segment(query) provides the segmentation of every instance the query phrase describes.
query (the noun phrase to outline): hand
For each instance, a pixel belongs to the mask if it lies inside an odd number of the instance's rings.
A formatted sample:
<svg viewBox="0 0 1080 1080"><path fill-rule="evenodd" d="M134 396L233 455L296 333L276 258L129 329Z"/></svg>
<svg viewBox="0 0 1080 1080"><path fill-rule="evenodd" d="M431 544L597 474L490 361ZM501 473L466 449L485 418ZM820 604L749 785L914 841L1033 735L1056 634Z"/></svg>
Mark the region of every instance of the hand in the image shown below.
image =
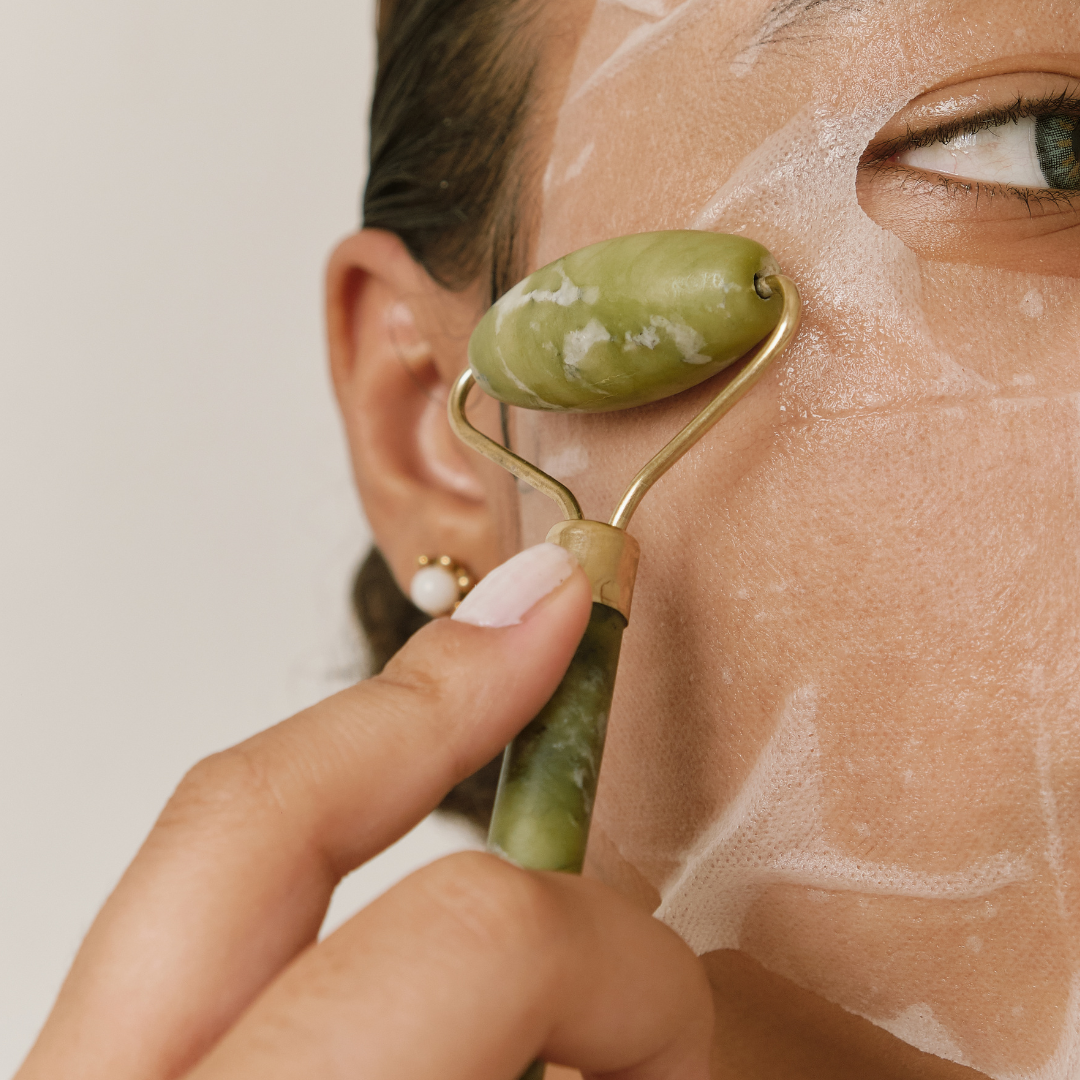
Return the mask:
<svg viewBox="0 0 1080 1080"><path fill-rule="evenodd" d="M319 943L316 937L337 881L414 827L454 784L488 760L537 712L559 682L588 619L591 593L582 571L546 552L547 570L532 549L518 556L511 589L489 580L478 586L455 620L437 620L418 634L382 673L192 768L90 930L50 1018L16 1080L356 1080L514 1080L534 1056L623 1080L707 1079L713 1008L702 967L678 936L597 882L556 874L529 873L483 853L452 855L412 875Z"/></svg>

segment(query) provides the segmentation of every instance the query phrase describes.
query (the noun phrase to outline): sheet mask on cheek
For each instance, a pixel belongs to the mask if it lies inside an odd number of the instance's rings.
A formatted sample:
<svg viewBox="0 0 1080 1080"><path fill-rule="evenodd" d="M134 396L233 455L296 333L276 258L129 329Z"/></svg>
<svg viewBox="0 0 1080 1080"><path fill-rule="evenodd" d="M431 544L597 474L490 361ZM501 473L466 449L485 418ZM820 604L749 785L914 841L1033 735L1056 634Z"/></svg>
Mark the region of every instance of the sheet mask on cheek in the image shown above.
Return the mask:
<svg viewBox="0 0 1080 1080"><path fill-rule="evenodd" d="M748 48L729 5L693 0L600 0L578 55L547 174L538 266L570 249L623 232L686 227L745 233L767 245L804 293L805 328L776 373L656 489L633 523L643 560L612 718L590 854L592 870L645 900L700 953L739 948L776 972L929 1051L1001 1079L1062 1080L1080 1076L1080 576L1078 290L1075 281L921 261L859 208L855 166L876 130L918 92L951 74L958 49L938 27L940 59L907 60L904 36L926 16L907 10L903 27L866 28L834 47L845 57L774 124L760 122L769 109L767 50ZM609 511L622 481L701 400L691 395L635 413L580 417L514 412L520 449L571 482L589 515ZM708 190L700 143L713 138L718 160L744 137L704 117L731 117L733 96L705 79L706 59L728 79L762 134ZM530 543L551 523L539 497L523 499L524 537Z"/></svg>

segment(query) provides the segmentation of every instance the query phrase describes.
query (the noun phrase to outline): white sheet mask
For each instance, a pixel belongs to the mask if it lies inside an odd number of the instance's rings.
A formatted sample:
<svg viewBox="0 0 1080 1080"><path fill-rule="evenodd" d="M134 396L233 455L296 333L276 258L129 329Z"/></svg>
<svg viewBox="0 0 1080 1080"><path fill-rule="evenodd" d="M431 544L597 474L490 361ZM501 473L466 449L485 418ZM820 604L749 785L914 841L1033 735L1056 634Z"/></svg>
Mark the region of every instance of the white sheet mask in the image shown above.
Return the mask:
<svg viewBox="0 0 1080 1080"><path fill-rule="evenodd" d="M817 690L811 685L796 690L786 702L776 730L734 799L725 807L722 815L683 856L683 865L665 884L657 916L677 930L699 955L719 949L737 949L747 912L763 886L772 882L794 883L817 891L856 891L864 895L967 900L988 897L1007 885L1030 881L1034 872L1026 855L1005 852L972 861L967 867L943 873L919 871L840 850L829 840L823 815L822 755L814 723ZM869 837L873 828L867 823L855 830ZM818 894L817 902L828 902L828 895Z"/></svg>
<svg viewBox="0 0 1080 1080"><path fill-rule="evenodd" d="M833 22L799 26L808 66L780 96L777 54L766 41L799 15L795 4L771 25L749 25L741 6L718 0L599 0L572 73L550 161L537 263L620 232L687 227L744 233L766 244L800 286L806 306L804 329L777 371L648 496L630 530L642 543L642 569L623 657L594 827L593 870L652 903L699 953L738 948L776 972L921 1048L1003 1080L1080 1080L1080 501L1080 293L1075 280L924 261L865 215L855 193L856 164L872 136L911 98L1000 49L988 28L951 22L941 5L866 5ZM705 389L641 411L592 417L515 413L519 449L571 482L588 515L605 517L627 478L702 402ZM1024 50L1054 49L1065 29L1078 35L1077 16L1040 3L1024 12ZM553 516L540 496L522 499L524 541L541 537ZM1003 2L986 12L986 26L1020 17Z"/></svg>
<svg viewBox="0 0 1080 1080"><path fill-rule="evenodd" d="M707 14L713 0L598 0L598 9L588 33L578 54L578 60L568 88L567 101L569 105L585 97L602 84L622 73L642 56L664 47L674 35Z"/></svg>

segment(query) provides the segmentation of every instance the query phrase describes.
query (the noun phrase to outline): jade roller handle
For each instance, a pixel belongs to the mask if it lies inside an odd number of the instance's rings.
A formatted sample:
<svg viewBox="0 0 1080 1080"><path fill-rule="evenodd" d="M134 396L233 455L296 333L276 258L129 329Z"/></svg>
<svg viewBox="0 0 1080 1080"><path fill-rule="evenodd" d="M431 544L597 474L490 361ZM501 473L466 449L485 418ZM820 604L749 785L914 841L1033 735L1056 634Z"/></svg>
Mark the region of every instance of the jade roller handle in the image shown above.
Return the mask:
<svg viewBox="0 0 1080 1080"><path fill-rule="evenodd" d="M638 543L622 529L595 521L572 519L558 523L547 535L548 542L559 544L573 554L592 585L593 603L590 619L562 681L545 706L506 748L488 838L488 848L526 869L581 873L600 769L622 638L628 620L639 555Z"/></svg>
<svg viewBox="0 0 1080 1080"><path fill-rule="evenodd" d="M547 539L572 551L594 589L590 619L561 683L539 713L506 748L488 838L488 848L525 869L580 873L584 860L624 630L627 625L638 560L638 544L624 530L595 521L569 520L554 526ZM544 1062L535 1061L520 1080L542 1080Z"/></svg>
<svg viewBox="0 0 1080 1080"><path fill-rule="evenodd" d="M506 748L488 838L488 847L524 868L580 873L583 864L623 634L627 621L619 611L594 601L588 625L560 685L543 709Z"/></svg>

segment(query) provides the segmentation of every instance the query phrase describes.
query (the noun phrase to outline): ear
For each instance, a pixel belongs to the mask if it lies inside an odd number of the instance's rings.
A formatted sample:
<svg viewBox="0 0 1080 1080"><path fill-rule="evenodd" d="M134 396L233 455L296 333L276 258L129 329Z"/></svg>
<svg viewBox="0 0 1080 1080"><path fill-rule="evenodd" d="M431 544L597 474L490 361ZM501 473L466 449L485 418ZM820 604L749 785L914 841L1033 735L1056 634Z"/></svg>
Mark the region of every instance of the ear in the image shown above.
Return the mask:
<svg viewBox="0 0 1080 1080"><path fill-rule="evenodd" d="M358 489L376 541L406 593L420 555L448 554L481 577L513 551L514 538L506 534L514 488L504 473L461 444L452 433L445 411L449 387L467 363L467 339L486 306L479 288L455 292L438 285L413 259L398 236L380 230L366 229L344 240L332 255L327 272L327 319L332 377L347 436ZM470 418L485 428L498 427L497 411L490 402L482 424L470 409Z"/></svg>

